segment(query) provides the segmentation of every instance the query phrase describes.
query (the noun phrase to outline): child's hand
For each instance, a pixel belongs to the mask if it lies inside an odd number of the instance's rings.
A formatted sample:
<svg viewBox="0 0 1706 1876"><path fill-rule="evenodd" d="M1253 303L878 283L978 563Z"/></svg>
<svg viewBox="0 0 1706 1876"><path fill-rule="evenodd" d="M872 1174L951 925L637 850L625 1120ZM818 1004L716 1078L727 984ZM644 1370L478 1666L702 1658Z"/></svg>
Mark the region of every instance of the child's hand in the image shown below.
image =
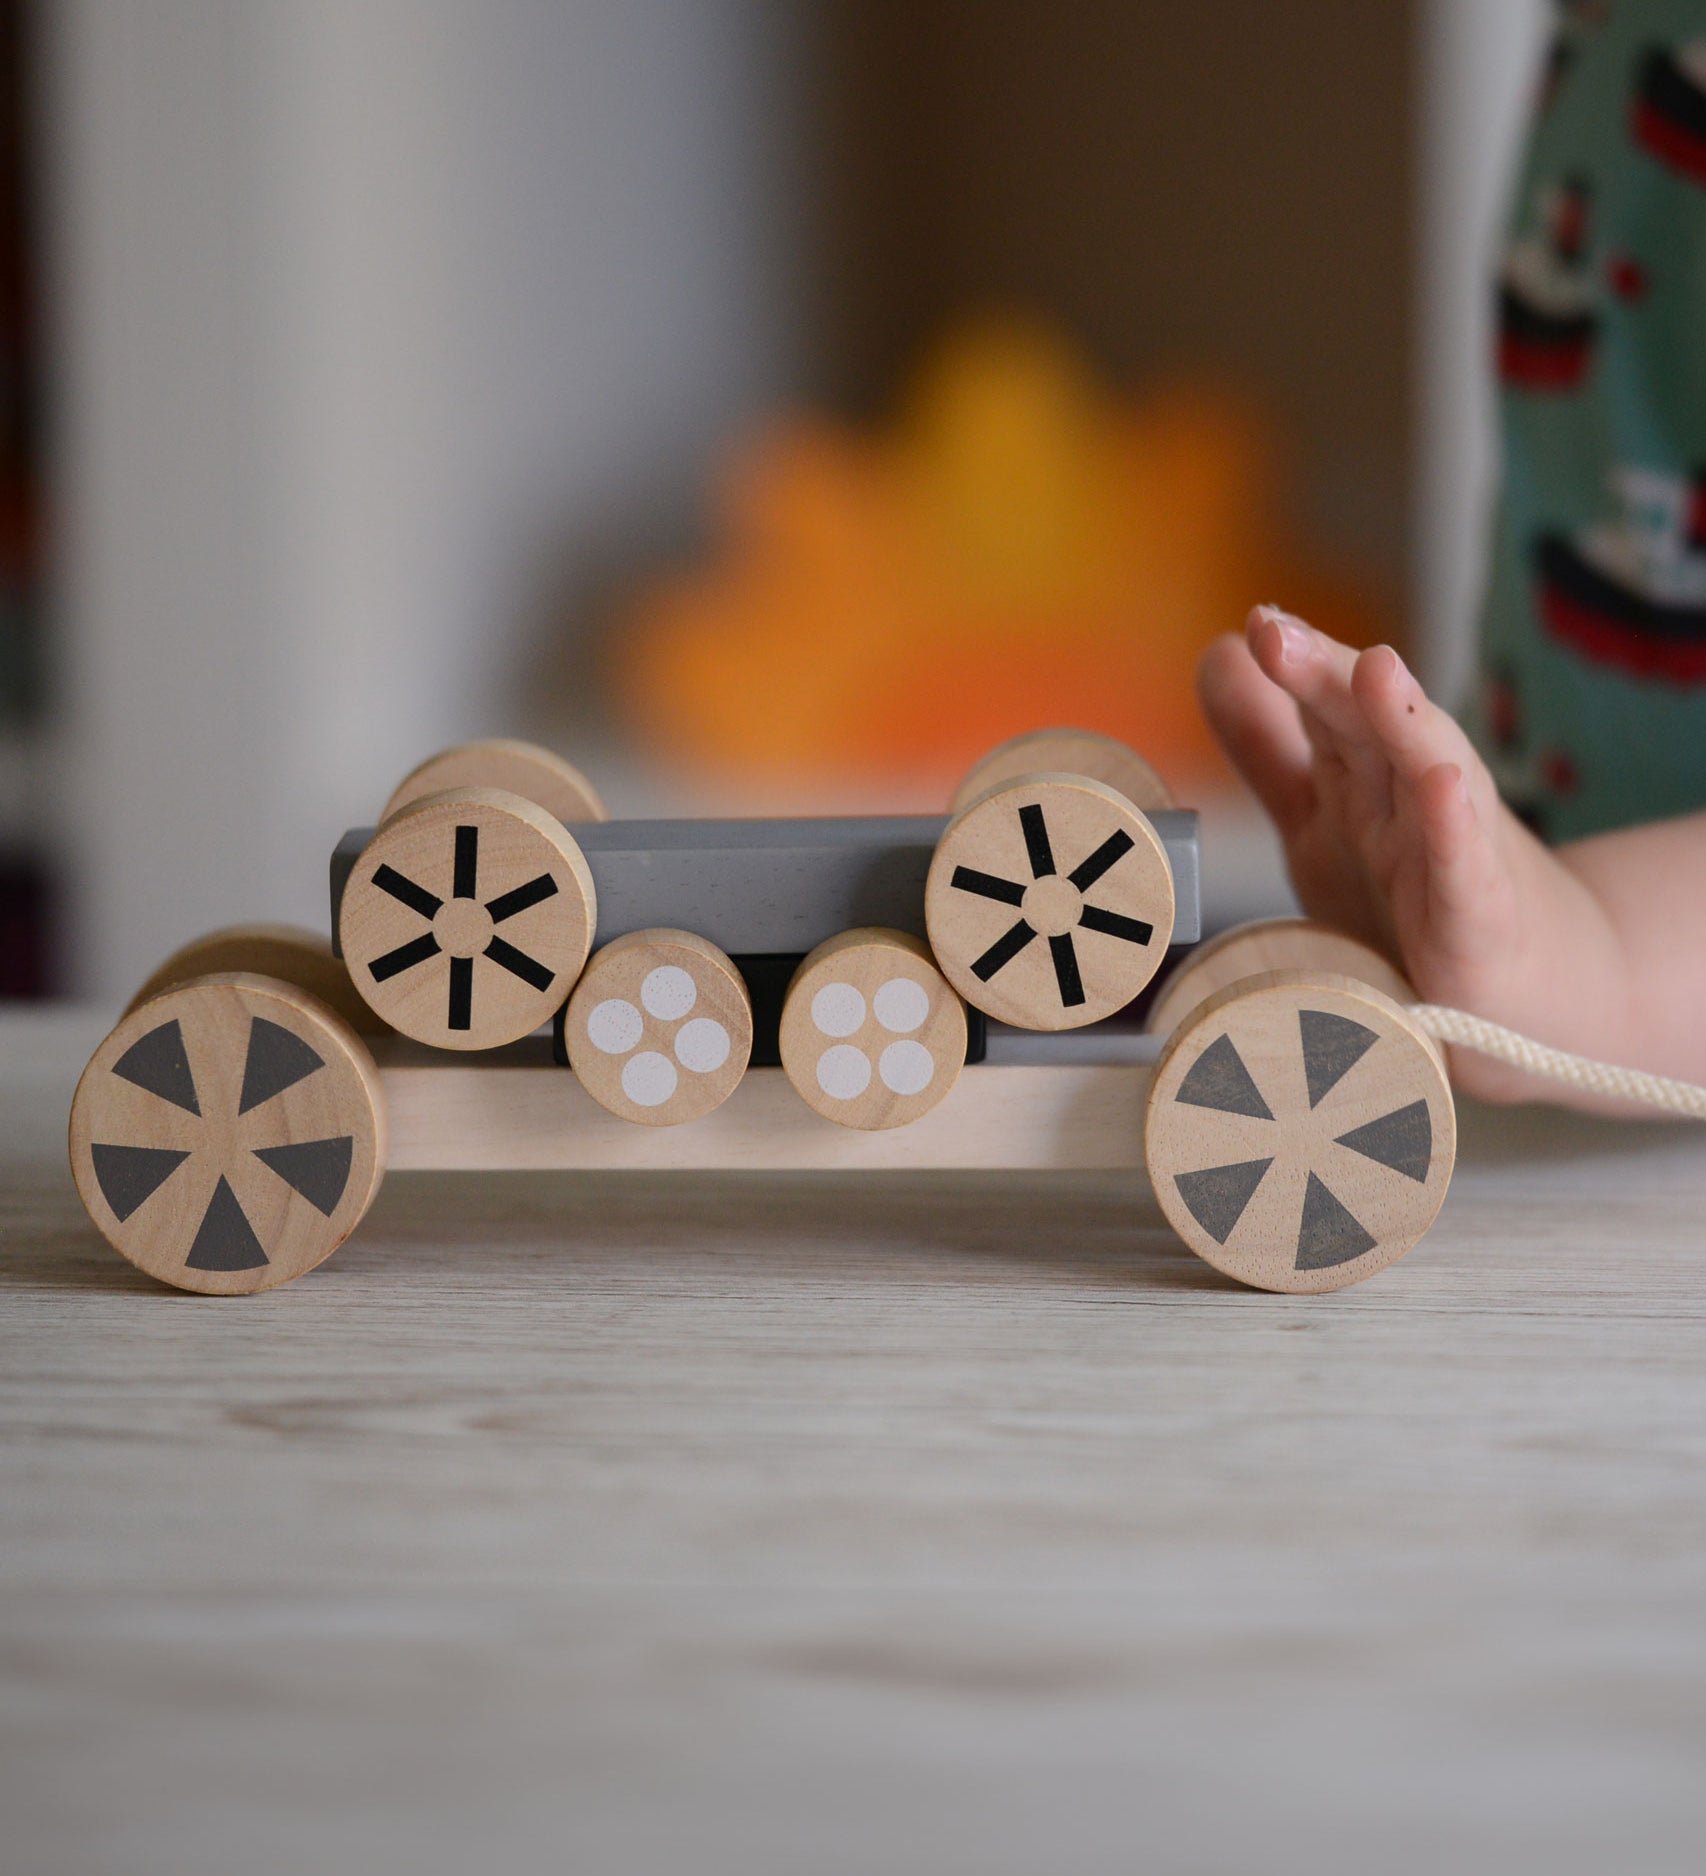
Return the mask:
<svg viewBox="0 0 1706 1876"><path fill-rule="evenodd" d="M1611 925L1594 893L1503 806L1488 771L1456 723L1428 699L1395 652L1385 646L1357 654L1277 609L1259 606L1249 617L1244 641L1229 635L1208 648L1198 671L1202 704L1216 734L1275 822L1299 899L1308 914L1366 939L1397 958L1422 999L1464 1008L1560 1046L1604 1050L1603 1025L1572 1020L1571 1000L1587 995L1616 1023L1628 972ZM1452 1065L1460 1085L1495 1099L1532 1095L1533 1085L1482 1058L1461 1056Z"/></svg>

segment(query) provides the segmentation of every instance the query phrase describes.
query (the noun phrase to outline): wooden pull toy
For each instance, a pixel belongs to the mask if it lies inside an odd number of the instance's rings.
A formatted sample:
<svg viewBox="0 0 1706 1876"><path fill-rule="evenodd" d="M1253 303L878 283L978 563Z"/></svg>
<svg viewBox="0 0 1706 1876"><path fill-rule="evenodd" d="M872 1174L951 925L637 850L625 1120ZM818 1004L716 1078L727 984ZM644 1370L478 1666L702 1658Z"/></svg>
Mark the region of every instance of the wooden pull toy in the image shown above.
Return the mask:
<svg viewBox="0 0 1706 1876"><path fill-rule="evenodd" d="M1386 1268L1429 1229L1451 1176L1456 1130L1442 1052L1427 1031L1453 1014L1409 1008L1409 989L1379 954L1297 920L1246 929L1196 950L1162 989L1145 1035L1128 1013L1169 949L1199 940L1197 825L1131 750L1086 732L1043 731L1002 746L967 777L950 816L612 822L584 776L550 753L507 741L464 745L424 763L394 792L380 826L346 833L332 856L332 947L310 933L235 927L184 947L156 971L84 1072L71 1113L72 1170L89 1216L125 1257L177 1288L224 1293L266 1289L315 1267L356 1226L386 1169L1138 1169L1146 1162L1161 1211L1195 1253L1247 1285L1284 1292L1335 1289Z"/></svg>

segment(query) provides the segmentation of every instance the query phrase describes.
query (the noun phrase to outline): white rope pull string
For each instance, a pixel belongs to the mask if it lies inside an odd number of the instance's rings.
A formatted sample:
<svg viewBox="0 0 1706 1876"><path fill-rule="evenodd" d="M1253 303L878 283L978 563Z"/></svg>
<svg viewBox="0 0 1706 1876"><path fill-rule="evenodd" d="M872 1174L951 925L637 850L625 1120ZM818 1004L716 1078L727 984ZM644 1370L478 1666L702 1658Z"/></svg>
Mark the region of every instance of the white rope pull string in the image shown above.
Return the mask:
<svg viewBox="0 0 1706 1876"><path fill-rule="evenodd" d="M1438 1005L1409 1005L1407 1013L1427 1035L1444 1044L1468 1048L1544 1079L1589 1092L1622 1099L1698 1120L1706 1120L1706 1087L1601 1062L1543 1045L1504 1027L1462 1011Z"/></svg>

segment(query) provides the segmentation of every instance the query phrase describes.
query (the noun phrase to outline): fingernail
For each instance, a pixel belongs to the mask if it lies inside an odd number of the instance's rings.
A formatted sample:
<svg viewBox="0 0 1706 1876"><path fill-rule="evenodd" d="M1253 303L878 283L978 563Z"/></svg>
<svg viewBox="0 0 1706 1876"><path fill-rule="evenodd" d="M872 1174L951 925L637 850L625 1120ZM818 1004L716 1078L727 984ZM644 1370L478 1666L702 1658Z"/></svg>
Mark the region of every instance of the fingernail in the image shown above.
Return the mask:
<svg viewBox="0 0 1706 1876"><path fill-rule="evenodd" d="M1294 664L1302 662L1308 655L1312 647L1314 638L1313 630L1295 617L1277 608L1266 608L1267 615L1279 627L1281 638L1281 656L1285 662Z"/></svg>
<svg viewBox="0 0 1706 1876"><path fill-rule="evenodd" d="M1392 645L1385 645L1380 648L1386 650L1392 658L1398 678L1407 687L1412 690L1419 688L1416 680L1402 657Z"/></svg>

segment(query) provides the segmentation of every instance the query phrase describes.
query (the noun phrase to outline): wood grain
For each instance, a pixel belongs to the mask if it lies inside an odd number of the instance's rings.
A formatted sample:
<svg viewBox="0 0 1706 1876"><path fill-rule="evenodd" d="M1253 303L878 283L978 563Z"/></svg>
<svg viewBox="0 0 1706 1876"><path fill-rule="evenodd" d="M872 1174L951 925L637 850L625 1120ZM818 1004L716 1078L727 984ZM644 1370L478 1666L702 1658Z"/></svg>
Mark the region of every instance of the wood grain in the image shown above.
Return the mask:
<svg viewBox="0 0 1706 1876"><path fill-rule="evenodd" d="M587 776L564 758L538 745L511 738L488 738L462 743L428 758L400 782L387 801L379 817L382 822L424 796L452 789L493 788L520 795L564 823L605 821L608 811Z"/></svg>
<svg viewBox="0 0 1706 1876"><path fill-rule="evenodd" d="M473 1869L1011 1876L1202 1872L1693 1876L1706 1835L1706 1464L1703 1131L1468 1107L1453 1190L1426 1241L1378 1280L1326 1298L1244 1291L1186 1253L1131 1173L393 1175L355 1238L305 1283L216 1308L164 1291L114 1255L81 1212L64 1160L63 1121L77 1073L112 1018L11 1011L0 1018L0 1858L30 1876L293 1876L311 1868L451 1876ZM882 1139L822 1128L854 1151Z"/></svg>
<svg viewBox="0 0 1706 1876"><path fill-rule="evenodd" d="M988 1066L965 1069L947 1100L905 1126L872 1131L835 1125L805 1105L781 1068L751 1068L722 1106L687 1124L663 1128L634 1128L599 1106L573 1076L551 1062L548 1043L538 1038L494 1054L457 1060L394 1039L378 1050L390 1116L392 1168L436 1170L560 1169L668 1172L781 1172L831 1169L905 1171L975 1168L1140 1169L1142 1112L1151 1070L1145 1066Z"/></svg>
<svg viewBox="0 0 1706 1876"><path fill-rule="evenodd" d="M1147 1012L1145 1027L1150 1034L1166 1036L1207 999L1240 979L1278 969L1308 970L1350 977L1367 983L1399 1003L1415 1003L1415 991L1388 958L1368 945L1318 922L1300 918L1275 918L1238 925L1189 950L1161 985Z"/></svg>
<svg viewBox="0 0 1706 1876"><path fill-rule="evenodd" d="M948 812L957 815L992 788L1025 775L1045 772L1081 774L1113 788L1144 812L1176 806L1171 790L1150 763L1124 743L1097 732L1062 727L1024 732L995 747L972 767L955 790Z"/></svg>
<svg viewBox="0 0 1706 1876"><path fill-rule="evenodd" d="M224 927L191 941L170 955L150 975L126 1006L127 1012L167 988L203 976L232 971L255 973L296 985L330 1007L358 1033L383 1034L389 1029L355 990L344 961L333 953L329 938L308 928L278 923L252 923Z"/></svg>

